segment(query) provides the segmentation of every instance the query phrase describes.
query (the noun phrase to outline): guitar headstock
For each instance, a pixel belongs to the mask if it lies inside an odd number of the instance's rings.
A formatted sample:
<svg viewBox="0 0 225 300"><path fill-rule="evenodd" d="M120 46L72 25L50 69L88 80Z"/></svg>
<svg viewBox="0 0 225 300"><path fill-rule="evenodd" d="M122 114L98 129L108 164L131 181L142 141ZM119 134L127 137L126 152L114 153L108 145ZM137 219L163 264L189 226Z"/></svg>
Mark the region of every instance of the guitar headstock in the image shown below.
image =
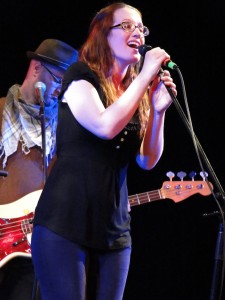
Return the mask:
<svg viewBox="0 0 225 300"><path fill-rule="evenodd" d="M193 195L198 193L204 196L210 195L212 193L213 187L213 186L210 182L206 181L207 176L208 178L208 173L204 171L202 171L198 174L204 179L200 181L195 181L195 177L197 173L195 171L191 171L189 174L189 178L193 179L189 181L184 181L184 176L185 178L187 174L185 172L181 171L177 173L177 177L178 177L182 180L178 181L172 181L175 176L175 174L171 171L170 171L166 173L167 177L171 179L168 181L164 182L161 190L163 198L167 198L172 200L175 202L179 202Z"/></svg>
<svg viewBox="0 0 225 300"><path fill-rule="evenodd" d="M206 181L202 180L203 181L165 181L161 189L162 197L170 199L177 203L191 196L199 193L200 194L204 196L210 195L213 188L213 185L209 182L211 189Z"/></svg>

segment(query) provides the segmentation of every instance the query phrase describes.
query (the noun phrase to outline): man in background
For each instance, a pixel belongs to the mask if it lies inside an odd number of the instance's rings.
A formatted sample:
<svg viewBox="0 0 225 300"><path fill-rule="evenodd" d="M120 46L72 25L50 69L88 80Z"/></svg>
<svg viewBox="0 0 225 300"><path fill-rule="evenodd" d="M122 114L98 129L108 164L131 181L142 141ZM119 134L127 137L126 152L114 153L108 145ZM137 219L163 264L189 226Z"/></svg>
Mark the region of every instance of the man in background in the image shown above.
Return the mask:
<svg viewBox="0 0 225 300"><path fill-rule="evenodd" d="M45 39L35 51L28 51L29 67L22 85L16 83L9 89L6 97L0 99L0 223L1 227L0 244L0 300L31 300L35 278L30 250L30 244L33 213L48 174L56 158L56 135L58 104L57 98L61 88L63 74L70 65L78 59L78 51L69 45L59 40L53 39Z"/></svg>

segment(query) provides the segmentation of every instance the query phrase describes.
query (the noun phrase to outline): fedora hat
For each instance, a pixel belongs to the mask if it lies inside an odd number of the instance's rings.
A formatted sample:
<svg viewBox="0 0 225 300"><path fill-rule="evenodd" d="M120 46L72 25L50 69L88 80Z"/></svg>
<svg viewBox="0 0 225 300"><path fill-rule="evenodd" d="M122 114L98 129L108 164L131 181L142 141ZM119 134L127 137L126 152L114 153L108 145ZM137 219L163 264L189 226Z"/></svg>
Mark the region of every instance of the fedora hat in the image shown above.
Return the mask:
<svg viewBox="0 0 225 300"><path fill-rule="evenodd" d="M78 57L78 51L69 45L59 40L55 39L47 39L43 41L42 41L40 45L38 47L34 52L30 51L27 51L27 55L28 59L34 59L46 62L56 66L65 70L74 62L77 61Z"/></svg>

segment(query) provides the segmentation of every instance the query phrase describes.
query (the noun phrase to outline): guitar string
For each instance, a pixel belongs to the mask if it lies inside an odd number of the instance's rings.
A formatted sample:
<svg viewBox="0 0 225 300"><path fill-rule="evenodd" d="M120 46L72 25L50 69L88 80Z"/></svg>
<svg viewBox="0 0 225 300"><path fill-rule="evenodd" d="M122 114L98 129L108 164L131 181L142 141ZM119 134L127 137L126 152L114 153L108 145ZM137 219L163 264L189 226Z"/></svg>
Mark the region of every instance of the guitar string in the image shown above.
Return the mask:
<svg viewBox="0 0 225 300"><path fill-rule="evenodd" d="M33 218L27 218L29 219L18 220L11 223L1 224L0 225L0 235L9 234L13 234L17 232L18 232L18 236L20 234L24 234L31 233L32 231L32 222ZM1 240L5 239L5 237L3 235L0 239ZM22 227L22 232L21 230ZM22 216L21 218L23 218ZM0 219L1 221L1 217ZM7 220L9 220L8 218Z"/></svg>
<svg viewBox="0 0 225 300"><path fill-rule="evenodd" d="M172 202L179 202L187 198L187 194L188 195L190 196L195 194L194 192L193 194L194 188L192 181L191 183L185 185L186 189L183 189L182 185L178 184L174 190L168 189L167 188L148 192L140 193L141 194L132 195L127 198L129 198L130 206L147 203L154 202L152 201L158 200L169 199L174 201ZM195 193L201 193L204 189L204 185L201 183L200 185L199 182L195 188L197 187L197 192ZM204 195L210 194L210 192L208 192ZM172 199L174 198L178 198L178 200ZM175 192L175 197L174 195Z"/></svg>
<svg viewBox="0 0 225 300"><path fill-rule="evenodd" d="M190 196L194 194L193 192L194 190L193 181L192 184L186 184L186 188L185 191L179 183L179 188L173 190L169 189L161 189L153 191L145 192L128 196L130 206L140 205L145 203L149 203L158 200L168 199L173 201L174 202L178 202L182 201L187 198L187 194L188 195ZM7 233L13 233L18 232L26 234L27 233L29 233L33 230L30 228L30 232L21 232L21 228L25 228L25 226L32 227L32 222L33 218L24 219L25 216L17 220L11 223L6 223L0 224L0 235L5 234L4 230L8 231L7 230L11 229L13 230ZM197 193L202 193L200 192L204 190L204 185L198 183L197 186ZM0 218L0 220L4 220L3 222L10 220L10 218L6 219L7 218ZM4 237L0 237L0 240L4 239ZM178 200L174 200L173 198L178 198ZM14 229L14 228L19 226L19 228ZM30 221L26 223L25 221ZM21 220L23 218L22 222ZM175 191L175 196L174 194Z"/></svg>

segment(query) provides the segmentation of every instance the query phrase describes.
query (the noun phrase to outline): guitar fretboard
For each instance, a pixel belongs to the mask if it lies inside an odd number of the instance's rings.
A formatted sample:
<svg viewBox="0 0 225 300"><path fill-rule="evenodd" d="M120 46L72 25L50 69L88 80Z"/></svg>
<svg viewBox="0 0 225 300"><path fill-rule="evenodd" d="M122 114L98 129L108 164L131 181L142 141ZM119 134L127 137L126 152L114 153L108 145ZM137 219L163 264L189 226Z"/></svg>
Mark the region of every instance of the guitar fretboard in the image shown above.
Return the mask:
<svg viewBox="0 0 225 300"><path fill-rule="evenodd" d="M163 198L159 189L152 191L143 193L131 195L128 197L130 205L131 206L141 205L142 204L155 201L158 200L163 199Z"/></svg>

